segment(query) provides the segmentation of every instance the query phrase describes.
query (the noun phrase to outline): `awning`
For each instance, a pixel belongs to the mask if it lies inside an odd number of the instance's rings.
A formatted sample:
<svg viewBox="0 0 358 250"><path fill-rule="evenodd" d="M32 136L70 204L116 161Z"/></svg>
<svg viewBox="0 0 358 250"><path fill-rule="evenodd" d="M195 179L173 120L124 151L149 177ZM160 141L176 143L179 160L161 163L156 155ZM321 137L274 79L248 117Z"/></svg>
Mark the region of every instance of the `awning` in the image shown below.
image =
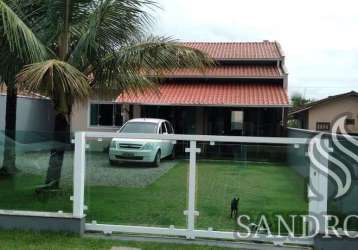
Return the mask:
<svg viewBox="0 0 358 250"><path fill-rule="evenodd" d="M282 86L282 84L261 84L249 83L245 84L239 83L191 83L169 83L161 84L159 88L159 93L148 91L142 94L123 94L118 97L116 101L119 103L129 104L152 105L191 106L216 106L239 107L290 107L287 92Z"/></svg>

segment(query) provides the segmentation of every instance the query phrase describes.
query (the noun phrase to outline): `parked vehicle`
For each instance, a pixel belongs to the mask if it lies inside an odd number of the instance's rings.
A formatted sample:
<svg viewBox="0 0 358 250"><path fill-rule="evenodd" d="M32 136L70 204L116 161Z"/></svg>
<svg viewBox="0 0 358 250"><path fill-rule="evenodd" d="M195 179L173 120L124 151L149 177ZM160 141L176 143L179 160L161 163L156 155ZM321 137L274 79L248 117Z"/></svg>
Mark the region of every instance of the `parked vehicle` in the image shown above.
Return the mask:
<svg viewBox="0 0 358 250"><path fill-rule="evenodd" d="M133 139L113 138L110 145L109 154L109 160L111 165L121 162L140 162L151 163L156 166L160 166L161 159L171 156L174 159L175 152L174 145L170 140L148 139ZM131 120L124 124L118 132L119 133L125 133L132 134L130 133L155 134L174 134L173 126L167 120L156 119L140 118Z"/></svg>

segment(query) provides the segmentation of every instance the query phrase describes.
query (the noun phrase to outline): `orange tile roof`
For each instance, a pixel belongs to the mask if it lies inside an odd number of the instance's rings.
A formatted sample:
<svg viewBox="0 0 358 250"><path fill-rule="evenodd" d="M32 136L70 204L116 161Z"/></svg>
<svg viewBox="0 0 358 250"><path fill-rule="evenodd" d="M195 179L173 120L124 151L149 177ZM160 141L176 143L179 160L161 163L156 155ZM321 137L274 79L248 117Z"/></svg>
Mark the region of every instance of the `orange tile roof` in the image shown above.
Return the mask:
<svg viewBox="0 0 358 250"><path fill-rule="evenodd" d="M243 78L247 77L249 78L254 77L262 78L260 77L271 78L276 78L283 77L277 65L226 65L224 66L215 66L208 68L203 71L196 69L178 69L171 72L165 73L165 77L172 78L180 78L185 77L189 78L191 77L196 78L200 77L201 78L209 78L207 77L213 78L217 77L238 78Z"/></svg>
<svg viewBox="0 0 358 250"><path fill-rule="evenodd" d="M280 45L276 42L243 42L221 43L195 42L188 42L182 44L192 48L198 49L206 53L214 59L219 60L238 60L242 59L251 60L262 60L266 59L277 60L283 56L280 50Z"/></svg>
<svg viewBox="0 0 358 250"><path fill-rule="evenodd" d="M287 94L281 84L247 83L243 84L239 83L211 83L199 82L195 83L189 82L183 83L170 82L159 85L159 94L149 91L148 91L143 94L123 94L118 97L116 101L120 103L151 105L191 105L214 106L289 106L289 102Z"/></svg>

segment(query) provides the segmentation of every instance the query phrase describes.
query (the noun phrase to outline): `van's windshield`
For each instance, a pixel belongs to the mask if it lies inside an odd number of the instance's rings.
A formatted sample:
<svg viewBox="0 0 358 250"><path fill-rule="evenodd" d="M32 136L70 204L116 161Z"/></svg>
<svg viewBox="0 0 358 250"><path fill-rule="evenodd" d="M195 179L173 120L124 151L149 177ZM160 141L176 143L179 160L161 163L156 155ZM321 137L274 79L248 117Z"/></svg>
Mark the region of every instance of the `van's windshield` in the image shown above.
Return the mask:
<svg viewBox="0 0 358 250"><path fill-rule="evenodd" d="M129 122L123 126L120 130L120 133L135 133L152 134L156 134L158 129L158 124L154 123L146 122Z"/></svg>

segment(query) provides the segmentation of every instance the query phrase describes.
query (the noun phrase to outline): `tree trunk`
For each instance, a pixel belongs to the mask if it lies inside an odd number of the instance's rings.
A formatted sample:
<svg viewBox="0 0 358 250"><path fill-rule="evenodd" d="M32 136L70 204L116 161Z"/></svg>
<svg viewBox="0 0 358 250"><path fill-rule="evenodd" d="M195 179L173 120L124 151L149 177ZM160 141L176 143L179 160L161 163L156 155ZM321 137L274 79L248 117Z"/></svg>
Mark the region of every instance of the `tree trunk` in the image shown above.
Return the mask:
<svg viewBox="0 0 358 250"><path fill-rule="evenodd" d="M6 110L5 125L5 139L4 144L3 161L3 165L0 170L0 174L10 176L15 174L16 170L16 150L15 146L16 132L16 118L17 96L17 90L15 84L7 84Z"/></svg>
<svg viewBox="0 0 358 250"><path fill-rule="evenodd" d="M70 126L69 122L64 114L58 113L55 118L54 130L54 134L53 138L55 142L54 148L51 151L49 163L49 167L47 173L46 182L44 188L47 189L58 189L59 187L63 162L65 151L68 146L70 142Z"/></svg>
<svg viewBox="0 0 358 250"><path fill-rule="evenodd" d="M46 182L44 186L39 188L38 190L47 189L58 189L60 184L61 174L64 156L66 147L70 142L70 126L69 119L71 111L70 97L65 95L67 94L63 91L65 90L60 87L56 87L56 96L53 98L55 109L57 112L55 119L54 130L54 141L60 145L55 145L51 152L49 163L49 167L47 173ZM65 61L69 51L70 27L70 12L71 0L64 0L64 10L65 10L63 18L63 30L59 37L58 53L61 60Z"/></svg>

